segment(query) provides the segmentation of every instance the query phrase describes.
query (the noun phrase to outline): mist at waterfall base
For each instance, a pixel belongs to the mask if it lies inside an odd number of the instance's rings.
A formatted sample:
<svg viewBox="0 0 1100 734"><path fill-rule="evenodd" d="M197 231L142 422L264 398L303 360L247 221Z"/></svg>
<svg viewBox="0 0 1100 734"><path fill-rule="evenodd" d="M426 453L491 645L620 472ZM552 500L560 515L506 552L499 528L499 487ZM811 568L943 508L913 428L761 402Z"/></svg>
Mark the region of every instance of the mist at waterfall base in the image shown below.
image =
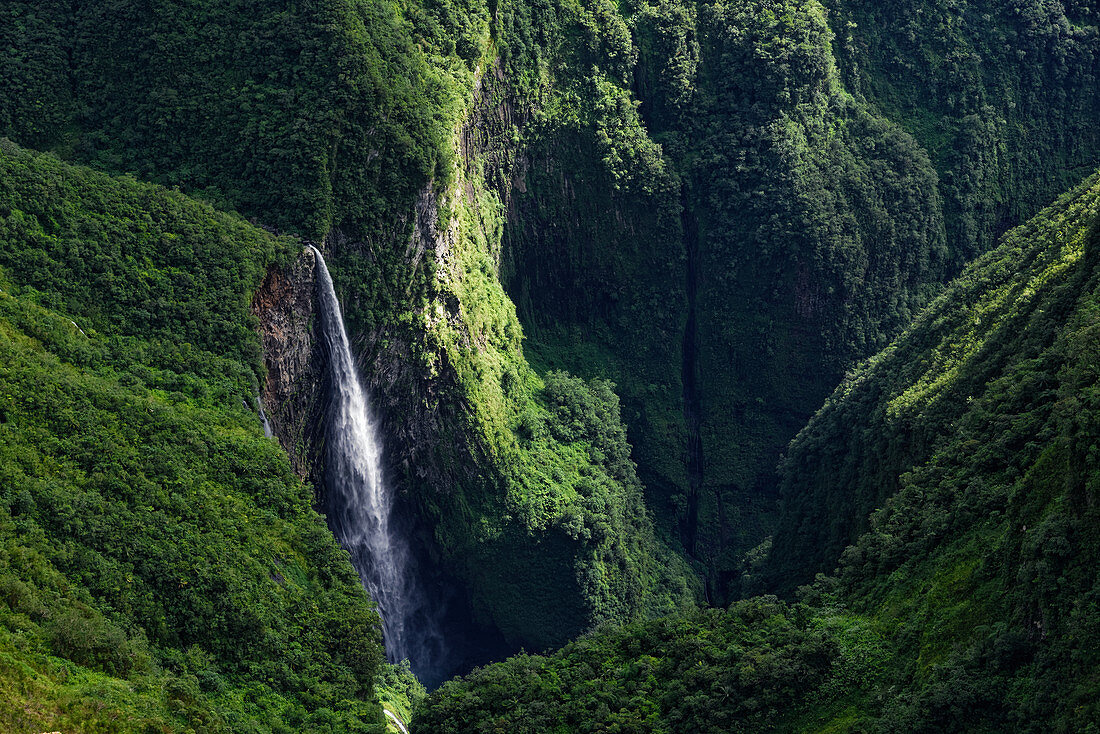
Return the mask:
<svg viewBox="0 0 1100 734"><path fill-rule="evenodd" d="M386 481L380 428L358 375L332 281L322 254L311 246L317 263L317 292L323 348L327 359L325 422L324 509L330 529L350 555L352 563L383 618L383 637L388 660L395 663L407 659L416 677L429 688L507 652L496 634L475 625L465 604L459 603L457 589L433 567L424 551L426 539L414 546L412 541L425 534L416 532L413 515Z"/></svg>

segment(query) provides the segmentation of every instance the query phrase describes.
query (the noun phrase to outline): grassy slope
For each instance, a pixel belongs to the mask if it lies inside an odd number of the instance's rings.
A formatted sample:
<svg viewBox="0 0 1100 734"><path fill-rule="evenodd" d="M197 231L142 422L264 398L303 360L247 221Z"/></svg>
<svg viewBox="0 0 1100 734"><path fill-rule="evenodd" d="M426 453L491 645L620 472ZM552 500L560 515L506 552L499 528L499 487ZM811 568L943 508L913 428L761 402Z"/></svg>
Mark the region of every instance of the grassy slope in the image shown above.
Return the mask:
<svg viewBox="0 0 1100 734"><path fill-rule="evenodd" d="M622 731L732 730L863 731L1087 731L1097 717L1098 635L1100 538L1096 537L1100 468L1095 449L1100 423L1096 391L1100 301L1100 174L1006 237L1002 245L969 268L896 342L850 377L793 444L785 469L786 533L778 535L772 563L828 546L816 532L837 529L831 518L872 516L869 527L843 554L838 572L803 590L803 604L787 607L764 596L730 608L597 633L547 658L518 658L449 684L428 698L417 717L427 731L465 730L571 731L619 726Z"/></svg>
<svg viewBox="0 0 1100 734"><path fill-rule="evenodd" d="M370 692L381 657L377 617L351 566L311 507L312 493L293 475L284 452L264 436L247 402L255 392L260 368L258 338L248 317L249 295L270 263L290 257L294 246L177 193L64 165L51 157L25 152L5 141L0 144L0 433L0 647L2 654L0 721L13 732L78 727L99 731L283 731L380 730L381 713Z"/></svg>

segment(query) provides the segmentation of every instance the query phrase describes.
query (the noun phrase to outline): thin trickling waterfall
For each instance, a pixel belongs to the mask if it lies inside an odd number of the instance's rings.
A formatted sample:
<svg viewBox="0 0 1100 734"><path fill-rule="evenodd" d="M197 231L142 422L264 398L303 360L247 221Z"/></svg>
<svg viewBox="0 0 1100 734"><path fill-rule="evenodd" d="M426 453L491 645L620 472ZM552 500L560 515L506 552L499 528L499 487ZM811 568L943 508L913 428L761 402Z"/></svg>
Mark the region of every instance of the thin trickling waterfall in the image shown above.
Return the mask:
<svg viewBox="0 0 1100 734"><path fill-rule="evenodd" d="M266 414L260 397L256 396L254 399L259 417L261 421L265 436L268 438L272 438L274 434L271 424Z"/></svg>
<svg viewBox="0 0 1100 734"><path fill-rule="evenodd" d="M316 258L321 328L327 348L332 400L327 428L326 509L330 526L340 542L349 552L354 565L383 618L383 634L387 655L393 663L409 658L415 671L429 669L433 661L423 659L432 654L430 642L434 632L427 620L425 597L416 578L415 565L407 537L400 530L395 516L393 490L385 483L378 426L371 412L354 363L332 280L321 253L311 246Z"/></svg>

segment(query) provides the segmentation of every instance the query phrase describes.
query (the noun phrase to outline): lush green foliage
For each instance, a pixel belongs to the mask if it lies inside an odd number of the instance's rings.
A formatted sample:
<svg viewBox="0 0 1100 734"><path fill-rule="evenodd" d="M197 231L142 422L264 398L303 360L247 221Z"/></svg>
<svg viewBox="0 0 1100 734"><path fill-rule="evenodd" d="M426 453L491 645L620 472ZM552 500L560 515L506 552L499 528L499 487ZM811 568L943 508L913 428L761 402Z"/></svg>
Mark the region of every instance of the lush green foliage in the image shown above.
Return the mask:
<svg viewBox="0 0 1100 734"><path fill-rule="evenodd" d="M910 131L936 164L955 270L992 246L1005 230L1024 221L1094 170L1100 145L1100 133L1093 124L1100 109L1097 63L1100 59L1100 34L1095 6L1079 2L1051 3L1038 0L926 0L883 3L872 0L826 0L837 36L835 45L846 86L867 98L888 117Z"/></svg>
<svg viewBox="0 0 1100 734"><path fill-rule="evenodd" d="M386 663L381 667L375 688L380 702L386 711L407 728L412 716L413 709L426 695L426 690L411 671L408 660L397 665ZM391 732L395 729L391 719L390 724Z"/></svg>
<svg viewBox="0 0 1100 734"><path fill-rule="evenodd" d="M5 8L4 94L0 94L0 131L38 148L57 148L93 165L130 172L145 180L175 184L262 217L266 223L318 238L345 221L381 228L404 214L407 201L432 175L449 130L439 118L451 92L413 44L407 26L392 3L337 0L315 3L196 2L145 7L141 3L100 1L75 4L58 2L13 2Z"/></svg>
<svg viewBox="0 0 1100 734"><path fill-rule="evenodd" d="M381 730L381 713L371 693L381 654L377 617L349 562L311 506L311 491L294 476L280 447L264 437L249 403L258 383L258 337L248 321L248 298L269 263L289 256L294 246L176 193L75 168L2 142L0 150L0 322L0 647L3 651L1 720L13 729L96 726L98 731L284 731Z"/></svg>
<svg viewBox="0 0 1100 734"><path fill-rule="evenodd" d="M812 577L816 571L830 571L842 550L866 529L866 516L903 486L902 474L926 462L948 441L956 441L965 415L990 412L975 401L997 397L1007 383L995 387L1012 370L1022 392L1016 400L1029 399L1042 406L1050 395L1048 387L1031 384L1032 375L1057 375L1060 368L1037 361L1062 329L1082 284L1069 279L1074 269L1087 272L1086 245L1091 234L1096 184L1094 179L1031 222L1011 232L1001 248L977 261L920 317L900 341L852 373L792 445L783 467L784 521L776 535L772 556L777 575L789 588ZM1029 461L1026 441L1018 446L1004 445L1000 459L1006 466ZM837 450L837 436L856 427L844 451ZM1038 426L1021 424L1014 429L1023 437ZM1031 320L1037 313L1046 319L1033 326ZM1009 411L1014 415L1026 412L1018 406Z"/></svg>
<svg viewBox="0 0 1100 734"><path fill-rule="evenodd" d="M439 518L436 531L443 549L461 563L476 605L515 644L537 649L560 645L596 623L668 612L691 604L697 596L687 566L656 541L620 417L619 402L609 383L599 380L584 381L560 372L549 372L542 379L523 361L522 333L513 308L492 272L490 235L500 236L500 228L485 221L499 212L490 196L470 183L476 197L458 213L459 236L452 246L453 260L442 263L443 303L461 303L464 319L439 318L446 312L428 313L428 331L472 403L462 439L477 441L490 456L474 454L477 473L456 473L457 494L428 496L428 512Z"/></svg>
<svg viewBox="0 0 1100 734"><path fill-rule="evenodd" d="M867 731L898 732L1095 731L1100 671L1099 537L1100 439L1100 178L1100 174L1006 237L1001 246L972 265L894 344L851 375L795 441L783 470L786 507L768 562L772 580L791 584L806 561L840 569L801 590L802 603L788 608L768 596L737 603L725 612L713 610L595 633L548 657L522 656L445 685L428 698L413 721L425 731Z"/></svg>
<svg viewBox="0 0 1100 734"><path fill-rule="evenodd" d="M705 569L719 595L742 553L766 535L774 467L779 451L835 384L847 359L882 346L910 317L942 275L945 249L936 180L930 162L911 137L843 90L835 68L824 10L815 3L630 4L624 18L604 2L516 9L504 40L514 104L535 106L518 161L504 179L511 187L510 227L505 230L505 274L540 363L610 377L619 383L639 467L658 517ZM520 83L522 66L540 68L549 82L532 90ZM523 22L546 41L521 45Z"/></svg>
<svg viewBox="0 0 1100 734"><path fill-rule="evenodd" d="M639 471L660 522L699 561L719 598L735 593L741 554L769 534L774 517L775 467L782 448L834 387L850 361L883 347L963 264L1091 171L1100 158L1097 16L1085 5L1013 0L888 3L859 0L815 2L591 2L498 6L509 112L524 120L521 140L497 177L510 208L502 270L539 364L612 379L618 384Z"/></svg>
<svg viewBox="0 0 1100 734"><path fill-rule="evenodd" d="M1095 176L1042 215L1008 234L1003 245L974 264L913 326L899 342L856 372L795 441L783 470L786 509L770 558L772 578L787 586L815 567L830 571L840 557L839 592L855 606L891 626L913 661L920 690L900 699L891 715L902 729L944 730L966 709L995 728L1021 728L1052 720L1063 730L1079 730L1095 719L1099 662L1094 644L1100 592L1094 571L1100 559L1095 498L1100 485L1096 448L1100 414L1095 395L1100 269L1100 180Z"/></svg>
<svg viewBox="0 0 1100 734"><path fill-rule="evenodd" d="M612 457L605 458L599 432L620 430L617 401L601 382L591 395L604 404L588 435L524 434L549 416L540 380L524 362L519 325L495 274L504 212L482 186L477 155L455 141L479 78L493 61L489 6L462 0L418 3L330 0L314 4L194 3L153 8L132 2L16 3L9 8L5 52L0 54L0 131L92 165L167 184L325 243L336 284L371 383L397 439L389 447L393 465L409 468L402 480L439 543L433 554L447 570L462 577L484 621L497 624L513 644L539 648L560 643L597 622L678 608L695 598L688 571L655 541L622 436ZM159 281L131 297L175 302ZM25 105L29 98L48 108L48 115ZM230 301L240 294L210 293Z"/></svg>
<svg viewBox="0 0 1100 734"><path fill-rule="evenodd" d="M614 4L605 2L539 4L503 3L499 6L502 79L492 82L493 105L479 114L517 118L520 140L502 135L483 144L493 154L486 178L497 183L508 211L500 271L527 333L526 353L541 370L565 369L578 374L614 380L623 398L623 413L648 500L658 519L676 515L669 496L688 482L683 453L686 429L682 412L681 345L687 302L683 291L684 259L681 249L680 186L677 177L646 130L630 85L638 56L629 27ZM663 535L679 545L666 526Z"/></svg>
<svg viewBox="0 0 1100 734"><path fill-rule="evenodd" d="M0 132L95 166L167 184L325 243L368 378L385 408L395 466L437 542L431 555L463 580L481 620L491 620L512 643L545 648L597 623L662 613L691 603L692 582L658 537L696 557L717 598L736 593L742 555L773 529L774 460L854 357L882 346L931 295L937 282L1097 161L1094 10L1033 0L916 3L757 1L747 3L471 0L145 3L9 2L0 15ZM952 291L961 325L981 298L978 326L941 335L925 323L894 349L909 361L889 390L876 377L822 414L794 446L784 479L788 512L773 545L756 546L750 587L769 552L773 579L790 588L806 559L825 570L866 527L862 519L892 493L903 512L885 512L847 559L841 585L898 642L905 695L873 714L898 727L935 726L935 712L971 704L948 694L969 690L993 727L1028 709L1046 717L1051 694L1005 703L975 670L1011 658L1014 686L1061 647L1014 644L1022 607L1046 620L1079 596L1012 596L976 552L992 542L1036 577L1081 590L1080 567L1039 556L1034 543L996 524L962 538L942 560L908 568L897 553L933 548L945 521L968 522L941 477L981 496L973 504L1008 517L1003 493L962 460L979 448L1023 477L1058 476L1060 463L1089 467L1088 439L1027 402L1038 392L1065 408L1088 382L1088 368L1048 352L1069 302L1050 300L1047 331L1021 330L1013 287L1031 299L1063 270L1035 270L1035 284L1000 287L1017 261L1046 257L1042 221L1013 240L1018 248ZM11 339L36 338L81 379L58 394L123 390L134 402L149 397L230 434L261 373L242 298L284 244L169 193L68 170L8 150L0 195L20 203L3 209L3 265L22 308L72 317L91 340L61 339L62 317L12 317ZM935 613L922 583L949 597L976 583L1002 606ZM277 516L302 505L301 488L288 479L259 488ZM998 628L962 658L956 628L970 613ZM145 451L160 452L165 434L120 407ZM1003 409L1026 417L1001 444L981 432ZM1085 518L1066 513L1051 543L1076 551ZM75 652L43 630L97 675L126 675L100 653ZM146 631L153 676L178 642ZM226 650L207 651L235 682L256 674ZM54 426L26 450L58 457ZM187 469L211 484L230 480L220 465ZM257 679L297 706L282 673ZM1059 639L1091 634L1085 621L1060 622ZM1028 527L1058 513L1024 503ZM885 595L878 567L898 575L899 591ZM975 444L939 444L957 426ZM320 696L334 707L351 688L335 686ZM38 386L41 364L11 377ZM503 279L532 340L525 357L521 327ZM994 315L1016 321L993 339ZM1087 659L1079 701L1091 693ZM922 527L882 531L917 517ZM82 567L51 561L62 576ZM154 470L122 464L130 477Z"/></svg>
<svg viewBox="0 0 1100 734"><path fill-rule="evenodd" d="M512 731L518 734L602 732L752 732L795 728L827 730L829 723L850 716L850 707L865 699L888 665L890 656L882 640L865 623L834 614L812 615L805 606L789 607L771 597L739 602L726 611L712 609L594 633L547 657L523 655L473 672L464 679L445 684L424 701L414 721L414 731L439 733Z"/></svg>

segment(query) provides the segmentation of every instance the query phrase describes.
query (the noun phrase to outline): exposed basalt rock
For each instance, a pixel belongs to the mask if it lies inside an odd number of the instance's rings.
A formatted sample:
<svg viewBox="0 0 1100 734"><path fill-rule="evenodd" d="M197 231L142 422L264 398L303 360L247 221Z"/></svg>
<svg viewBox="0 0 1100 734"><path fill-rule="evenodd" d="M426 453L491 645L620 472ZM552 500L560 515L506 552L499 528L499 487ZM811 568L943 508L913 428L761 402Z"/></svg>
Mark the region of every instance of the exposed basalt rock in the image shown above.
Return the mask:
<svg viewBox="0 0 1100 734"><path fill-rule="evenodd" d="M525 174L531 162L521 154L521 147L513 132L523 128L528 120L529 112L517 108L509 94L505 71L497 58L486 73L479 78L475 87L473 101L467 118L461 128L458 139L461 162L467 171L473 172L476 164L484 176L485 184L499 194L507 207L510 201L512 188L524 194L526 190ZM467 198L474 198L471 189Z"/></svg>
<svg viewBox="0 0 1100 734"><path fill-rule="evenodd" d="M311 449L322 395L320 345L313 337L312 325L315 307L315 261L312 253L305 251L286 268L271 268L253 299L251 311L259 320L267 380L260 395L275 435L290 457L295 472L304 479L311 479L315 472L315 458Z"/></svg>
<svg viewBox="0 0 1100 734"><path fill-rule="evenodd" d="M423 323L385 323L357 334L351 326L349 332L361 379L368 392L371 404L382 424L386 470L394 482L406 477L419 487L443 493L461 481L452 472L463 471L458 462L438 460L440 450L459 456L468 456L470 449L459 427L466 407L457 375L448 362L445 350L428 335L434 319L443 318L456 328L463 328L457 300L450 293L436 293L422 308ZM439 278L445 281L451 269L445 263L453 258L453 241L457 234L453 222L440 222L438 193L430 183L418 194L412 214L415 222L404 254L408 270L413 273L427 259L435 261ZM330 233L323 249L336 254L369 248L339 227ZM408 501L408 487L402 488L403 501ZM346 317L354 307L342 304ZM423 505L425 497L416 500Z"/></svg>

